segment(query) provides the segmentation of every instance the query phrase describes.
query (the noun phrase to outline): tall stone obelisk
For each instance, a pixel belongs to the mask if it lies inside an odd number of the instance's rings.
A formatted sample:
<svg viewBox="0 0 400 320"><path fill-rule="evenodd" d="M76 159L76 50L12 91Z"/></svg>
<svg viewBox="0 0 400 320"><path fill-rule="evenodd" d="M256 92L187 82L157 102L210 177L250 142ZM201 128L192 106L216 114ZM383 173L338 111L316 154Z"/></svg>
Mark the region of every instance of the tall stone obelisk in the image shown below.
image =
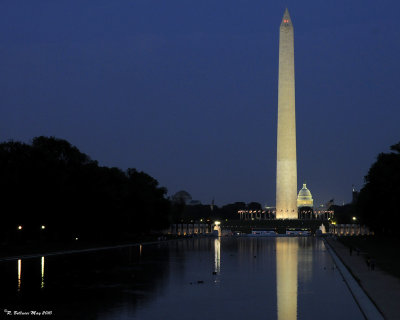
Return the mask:
<svg viewBox="0 0 400 320"><path fill-rule="evenodd" d="M286 8L280 27L279 56L278 110L277 149L277 165L276 188L276 219L298 219L297 206L297 171L296 148L295 100L294 58L294 36L293 25L288 11Z"/></svg>

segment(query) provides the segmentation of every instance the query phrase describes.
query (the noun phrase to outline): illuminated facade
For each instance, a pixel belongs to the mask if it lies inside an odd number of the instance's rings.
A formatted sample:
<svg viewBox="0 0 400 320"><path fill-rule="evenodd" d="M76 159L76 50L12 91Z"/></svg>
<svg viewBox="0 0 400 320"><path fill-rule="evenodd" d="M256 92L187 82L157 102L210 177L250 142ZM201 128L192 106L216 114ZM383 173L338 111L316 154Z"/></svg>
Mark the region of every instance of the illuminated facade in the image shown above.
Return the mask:
<svg viewBox="0 0 400 320"><path fill-rule="evenodd" d="M276 199L276 219L298 219L298 210L296 201L297 197L297 170L296 147L295 103L295 89L294 66L294 35L292 22L288 11L286 8L280 27L279 54L278 105L277 151Z"/></svg>
<svg viewBox="0 0 400 320"><path fill-rule="evenodd" d="M309 189L307 189L306 184L303 184L303 186L301 190L299 191L297 199L297 204L298 208L309 207L313 208L313 201L311 193Z"/></svg>
<svg viewBox="0 0 400 320"><path fill-rule="evenodd" d="M265 220L274 219L275 217L275 211L273 210L238 210L237 212L239 215L240 220Z"/></svg>

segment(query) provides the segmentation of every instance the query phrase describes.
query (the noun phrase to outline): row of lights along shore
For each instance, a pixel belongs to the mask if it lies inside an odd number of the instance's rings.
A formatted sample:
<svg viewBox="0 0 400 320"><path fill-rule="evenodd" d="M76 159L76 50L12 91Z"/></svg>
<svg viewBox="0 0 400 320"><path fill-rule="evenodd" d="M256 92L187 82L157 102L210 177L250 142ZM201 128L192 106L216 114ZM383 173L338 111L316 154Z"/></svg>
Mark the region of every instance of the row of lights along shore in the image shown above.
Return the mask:
<svg viewBox="0 0 400 320"><path fill-rule="evenodd" d="M20 230L24 229L23 228L23 226L22 225L18 225L17 229ZM47 228L46 227L45 225L41 225L41 229L43 230ZM75 237L75 240L77 241L80 239L77 237Z"/></svg>
<svg viewBox="0 0 400 320"><path fill-rule="evenodd" d="M17 229L20 230L24 229L23 228L23 226L22 225L18 225ZM46 227L45 225L41 225L41 229L43 230L47 228Z"/></svg>

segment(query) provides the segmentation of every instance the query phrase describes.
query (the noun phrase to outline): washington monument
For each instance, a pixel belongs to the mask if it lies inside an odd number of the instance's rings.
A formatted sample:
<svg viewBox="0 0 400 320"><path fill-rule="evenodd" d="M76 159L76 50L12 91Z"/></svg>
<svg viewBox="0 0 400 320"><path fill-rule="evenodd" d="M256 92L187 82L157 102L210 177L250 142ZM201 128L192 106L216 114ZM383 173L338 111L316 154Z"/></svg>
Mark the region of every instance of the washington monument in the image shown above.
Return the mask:
<svg viewBox="0 0 400 320"><path fill-rule="evenodd" d="M296 148L295 100L294 58L294 38L293 25L287 8L284 13L280 27L279 54L279 69L278 92L278 115L277 138L277 165L276 188L276 219L298 219L297 206L297 171Z"/></svg>

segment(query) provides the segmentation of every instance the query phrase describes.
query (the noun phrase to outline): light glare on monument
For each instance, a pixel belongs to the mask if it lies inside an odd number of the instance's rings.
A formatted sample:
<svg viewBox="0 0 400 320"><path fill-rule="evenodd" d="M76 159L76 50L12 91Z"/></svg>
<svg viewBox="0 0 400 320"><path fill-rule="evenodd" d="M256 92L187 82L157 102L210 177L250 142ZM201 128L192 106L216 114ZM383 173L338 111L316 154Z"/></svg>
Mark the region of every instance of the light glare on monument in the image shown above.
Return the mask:
<svg viewBox="0 0 400 320"><path fill-rule="evenodd" d="M276 219L298 219L297 206L297 170L296 147L295 103L294 55L294 35L292 22L288 11L286 8L280 27L279 54L278 105L277 153L276 199Z"/></svg>

